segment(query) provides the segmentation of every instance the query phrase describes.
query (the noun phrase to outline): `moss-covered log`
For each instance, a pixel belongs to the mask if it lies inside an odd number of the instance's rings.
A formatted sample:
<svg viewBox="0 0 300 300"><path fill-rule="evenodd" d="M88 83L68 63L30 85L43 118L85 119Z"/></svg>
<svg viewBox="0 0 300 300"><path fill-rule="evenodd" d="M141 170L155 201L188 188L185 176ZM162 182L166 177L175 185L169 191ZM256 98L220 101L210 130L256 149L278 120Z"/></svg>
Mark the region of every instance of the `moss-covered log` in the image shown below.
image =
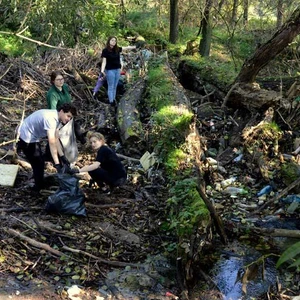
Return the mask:
<svg viewBox="0 0 300 300"><path fill-rule="evenodd" d="M137 105L141 100L145 90L145 79L140 79L132 86L128 89L124 95L120 100L117 111L117 122L120 134L121 139L123 144L132 144L137 143L143 141L145 136L143 130L142 124L140 118L140 114Z"/></svg>

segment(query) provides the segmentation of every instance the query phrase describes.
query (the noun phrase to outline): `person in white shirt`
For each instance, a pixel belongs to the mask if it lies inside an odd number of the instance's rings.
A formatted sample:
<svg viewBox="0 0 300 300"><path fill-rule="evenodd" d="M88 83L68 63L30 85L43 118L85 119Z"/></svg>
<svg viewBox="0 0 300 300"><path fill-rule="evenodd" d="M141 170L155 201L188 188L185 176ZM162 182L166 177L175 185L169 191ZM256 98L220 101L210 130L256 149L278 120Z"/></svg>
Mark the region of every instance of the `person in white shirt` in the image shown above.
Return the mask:
<svg viewBox="0 0 300 300"><path fill-rule="evenodd" d="M32 167L35 184L33 189L37 191L41 190L44 186L44 169L45 163L40 142L41 139L47 137L54 166L57 170L57 172L63 172L64 166L69 163L65 158L61 145L58 138L58 128L61 123L66 124L77 114L75 106L70 103L66 103L56 110L48 109L42 109L34 112L26 118L24 120L19 129L20 137L18 143L18 150L22 150Z"/></svg>

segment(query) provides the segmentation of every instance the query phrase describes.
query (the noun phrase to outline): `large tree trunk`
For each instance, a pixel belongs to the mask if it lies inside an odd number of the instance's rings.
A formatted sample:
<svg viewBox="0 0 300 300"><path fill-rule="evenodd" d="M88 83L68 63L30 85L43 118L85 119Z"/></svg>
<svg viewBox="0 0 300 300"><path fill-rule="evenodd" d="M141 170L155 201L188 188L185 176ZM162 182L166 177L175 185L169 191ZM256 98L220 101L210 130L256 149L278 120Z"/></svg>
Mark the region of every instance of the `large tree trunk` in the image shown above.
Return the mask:
<svg viewBox="0 0 300 300"><path fill-rule="evenodd" d="M271 39L259 48L257 50L252 57L246 60L240 72L235 81L241 83L253 83L259 71L265 66L283 50L287 47L300 32L300 7L295 11L291 17L274 35Z"/></svg>

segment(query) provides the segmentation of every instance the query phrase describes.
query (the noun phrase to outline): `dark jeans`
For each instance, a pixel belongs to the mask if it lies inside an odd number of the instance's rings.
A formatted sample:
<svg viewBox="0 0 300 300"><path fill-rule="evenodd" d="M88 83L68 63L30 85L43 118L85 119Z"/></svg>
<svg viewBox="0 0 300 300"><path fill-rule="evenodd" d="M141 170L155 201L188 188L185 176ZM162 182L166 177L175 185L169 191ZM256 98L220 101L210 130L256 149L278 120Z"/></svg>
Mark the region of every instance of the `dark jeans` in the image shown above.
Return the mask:
<svg viewBox="0 0 300 300"><path fill-rule="evenodd" d="M98 169L88 172L89 174L92 178L100 187L104 185L102 184L105 183L112 187L120 186L124 184L126 180L126 177L116 178L112 174L101 168L98 168Z"/></svg>
<svg viewBox="0 0 300 300"><path fill-rule="evenodd" d="M44 169L45 165L40 143L36 142L37 143L27 143L20 139L18 143L18 150L22 150L27 159L31 165L33 170L33 174L36 188L42 188L44 183Z"/></svg>

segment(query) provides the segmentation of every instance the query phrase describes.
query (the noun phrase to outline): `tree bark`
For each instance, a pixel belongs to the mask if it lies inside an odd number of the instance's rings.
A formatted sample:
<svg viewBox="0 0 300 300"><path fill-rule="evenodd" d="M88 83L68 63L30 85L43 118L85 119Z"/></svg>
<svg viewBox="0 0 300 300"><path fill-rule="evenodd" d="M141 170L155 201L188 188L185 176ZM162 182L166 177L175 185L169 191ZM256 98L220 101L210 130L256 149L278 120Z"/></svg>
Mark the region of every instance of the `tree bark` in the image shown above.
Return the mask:
<svg viewBox="0 0 300 300"><path fill-rule="evenodd" d="M278 0L277 7L277 26L278 30L282 25L283 21L283 0Z"/></svg>
<svg viewBox="0 0 300 300"><path fill-rule="evenodd" d="M238 17L237 16L238 4L238 0L233 0L232 16L231 23L233 25L235 25L237 22Z"/></svg>
<svg viewBox="0 0 300 300"><path fill-rule="evenodd" d="M235 81L241 83L253 83L259 71L265 66L283 50L289 45L300 32L300 7L298 7L288 21L276 32L272 38L263 45L257 49L253 56L246 60L240 72Z"/></svg>
<svg viewBox="0 0 300 300"><path fill-rule="evenodd" d="M137 106L143 95L145 88L145 79L140 79L130 88L126 92L120 100L117 111L117 121L122 142L124 144L138 145L138 143L144 140L144 134L139 112Z"/></svg>
<svg viewBox="0 0 300 300"><path fill-rule="evenodd" d="M175 44L176 44L178 37L178 0L170 0L170 32L169 39L170 43Z"/></svg>
<svg viewBox="0 0 300 300"><path fill-rule="evenodd" d="M199 45L199 54L205 57L209 56L210 52L211 42L212 30L210 18L210 12L212 4L212 0L207 0L206 3L204 14L203 18L201 22L202 34L202 38Z"/></svg>
<svg viewBox="0 0 300 300"><path fill-rule="evenodd" d="M249 4L249 0L244 0L243 3L243 22L244 26L247 26L248 24L248 18Z"/></svg>

